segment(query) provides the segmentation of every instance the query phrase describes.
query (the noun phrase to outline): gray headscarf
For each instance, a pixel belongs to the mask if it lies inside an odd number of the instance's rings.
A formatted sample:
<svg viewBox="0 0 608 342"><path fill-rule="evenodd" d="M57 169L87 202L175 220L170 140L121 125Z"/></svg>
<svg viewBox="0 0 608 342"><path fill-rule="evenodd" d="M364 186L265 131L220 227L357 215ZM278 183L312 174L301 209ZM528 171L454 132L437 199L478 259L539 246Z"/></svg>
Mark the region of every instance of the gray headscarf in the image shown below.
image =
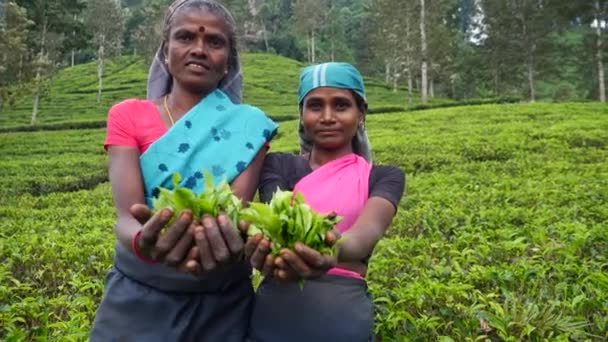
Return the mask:
<svg viewBox="0 0 608 342"><path fill-rule="evenodd" d="M172 87L172 77L165 62L166 57L165 50L168 37L168 32L173 18L178 12L192 8L205 9L216 15L225 18L228 25L232 30L230 40L230 52L228 60L228 73L220 83L219 88L227 94L234 103L240 103L242 99L242 75L239 55L236 48L235 35L236 25L233 16L224 6L213 0L176 0L167 10L163 23L163 40L159 48L156 53L148 74L147 93L147 99L159 98L169 93Z"/></svg>
<svg viewBox="0 0 608 342"><path fill-rule="evenodd" d="M312 149L312 141L305 133L302 121L302 107L305 96L314 89L321 87L329 87L352 90L367 105L363 79L359 71L353 65L346 63L336 63L332 62L310 66L302 70L300 77L299 92L300 120L298 130L300 141L300 154L310 153ZM352 141L354 153L362 157L370 163L372 163L372 153L371 148L365 127L365 125L360 125Z"/></svg>

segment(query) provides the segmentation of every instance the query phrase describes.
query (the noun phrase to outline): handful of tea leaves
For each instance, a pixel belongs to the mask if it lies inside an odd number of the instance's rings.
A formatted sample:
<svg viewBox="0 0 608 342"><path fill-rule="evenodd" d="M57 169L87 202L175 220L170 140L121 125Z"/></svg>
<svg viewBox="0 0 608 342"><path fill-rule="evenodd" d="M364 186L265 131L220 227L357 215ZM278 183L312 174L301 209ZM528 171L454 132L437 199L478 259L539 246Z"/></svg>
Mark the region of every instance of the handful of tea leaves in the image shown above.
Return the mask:
<svg viewBox="0 0 608 342"><path fill-rule="evenodd" d="M166 207L171 207L176 215L186 209L191 210L194 218L199 219L206 213L215 217L222 212L229 216L233 223L237 225L241 206L241 202L233 193L228 183L224 179L216 186L210 173L206 170L204 173L205 189L198 197L191 189L179 185L181 178L180 173L174 173L173 178L173 190L169 190L165 188L159 188L159 196L153 200L153 206L156 211ZM175 214L170 223L174 222Z"/></svg>
<svg viewBox="0 0 608 342"><path fill-rule="evenodd" d="M324 215L317 214L310 206L305 203L303 195L299 193L294 196L293 192L277 190L269 204L257 203L250 203L248 208L241 210L240 218L252 223L247 234L252 235L261 233L272 242L271 254L277 255L283 247L293 249L296 242L301 242L325 255L335 255L335 246L327 246L325 242L325 235L342 219L334 214Z"/></svg>

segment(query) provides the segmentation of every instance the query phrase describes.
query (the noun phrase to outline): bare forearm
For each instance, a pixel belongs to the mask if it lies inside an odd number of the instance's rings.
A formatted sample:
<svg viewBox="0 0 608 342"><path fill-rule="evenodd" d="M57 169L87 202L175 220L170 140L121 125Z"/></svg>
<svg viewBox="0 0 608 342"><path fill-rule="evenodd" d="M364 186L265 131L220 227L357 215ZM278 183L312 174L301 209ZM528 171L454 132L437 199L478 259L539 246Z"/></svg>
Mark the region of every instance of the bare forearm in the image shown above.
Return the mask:
<svg viewBox="0 0 608 342"><path fill-rule="evenodd" d="M339 247L338 261L342 262L361 261L371 254L376 244L382 237L383 233L378 231L368 232L348 231L343 236L343 241Z"/></svg>
<svg viewBox="0 0 608 342"><path fill-rule="evenodd" d="M391 203L385 199L376 197L372 197L367 202L361 215L350 229L343 235L344 239L342 246L339 249L339 254L338 258L340 262L360 261L369 256L372 252L376 244L384 235L395 213L395 209Z"/></svg>
<svg viewBox="0 0 608 342"><path fill-rule="evenodd" d="M127 216L123 217L119 217L116 225L115 226L115 233L118 239L123 246L130 250L132 245L133 238L138 231L142 229L142 225L132 216Z"/></svg>

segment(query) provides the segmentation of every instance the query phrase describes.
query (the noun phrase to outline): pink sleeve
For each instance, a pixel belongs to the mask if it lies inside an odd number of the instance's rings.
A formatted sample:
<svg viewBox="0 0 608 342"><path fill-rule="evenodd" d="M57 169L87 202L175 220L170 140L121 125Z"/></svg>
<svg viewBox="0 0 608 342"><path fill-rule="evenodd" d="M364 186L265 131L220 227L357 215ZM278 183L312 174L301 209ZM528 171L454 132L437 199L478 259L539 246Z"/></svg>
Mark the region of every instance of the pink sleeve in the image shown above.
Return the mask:
<svg viewBox="0 0 608 342"><path fill-rule="evenodd" d="M110 145L127 146L138 148L139 145L135 137L135 133L136 131L131 118L132 111L135 110L135 102L127 100L113 106L110 110L108 115L106 139L104 145L104 149L107 149Z"/></svg>

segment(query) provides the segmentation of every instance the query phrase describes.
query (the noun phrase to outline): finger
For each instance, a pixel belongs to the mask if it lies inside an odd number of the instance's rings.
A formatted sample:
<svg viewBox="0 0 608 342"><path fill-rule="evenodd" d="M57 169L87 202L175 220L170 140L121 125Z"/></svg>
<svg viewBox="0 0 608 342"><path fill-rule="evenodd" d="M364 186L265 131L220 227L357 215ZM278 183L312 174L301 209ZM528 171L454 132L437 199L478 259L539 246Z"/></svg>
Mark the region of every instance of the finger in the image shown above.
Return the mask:
<svg viewBox="0 0 608 342"><path fill-rule="evenodd" d="M327 260L317 251L299 242L295 244L295 251L298 257L305 263L313 268L322 269L330 268L326 264Z"/></svg>
<svg viewBox="0 0 608 342"><path fill-rule="evenodd" d="M264 240L261 240L251 257L250 261L253 267L258 269L262 269L263 266L270 251L270 244L267 240L263 239Z"/></svg>
<svg viewBox="0 0 608 342"><path fill-rule="evenodd" d="M246 256L249 260L253 254L254 253L263 237L261 233L256 235L248 238L244 248L245 257Z"/></svg>
<svg viewBox="0 0 608 342"><path fill-rule="evenodd" d="M144 224L153 216L153 214L152 210L145 205L143 204L138 203L132 205L129 210L131 214L139 223L143 225Z"/></svg>
<svg viewBox="0 0 608 342"><path fill-rule="evenodd" d="M279 255L279 256L274 259L274 266L280 269L286 269L288 266L283 257Z"/></svg>
<svg viewBox="0 0 608 342"><path fill-rule="evenodd" d="M168 208L164 208L158 212L154 215L144 224L140 238L138 242L140 248L144 248L148 249L155 245L161 231L165 225L169 222L173 215L172 209Z"/></svg>
<svg viewBox="0 0 608 342"><path fill-rule="evenodd" d="M192 275L197 276L202 274L202 270L198 261L194 260L187 260L187 261L181 264L178 268L180 272L192 274Z"/></svg>
<svg viewBox="0 0 608 342"><path fill-rule="evenodd" d="M278 279L282 281L288 281L291 279L297 279L296 273L287 263L282 256L278 256L274 258L274 262L272 266L273 270L273 276Z"/></svg>
<svg viewBox="0 0 608 342"><path fill-rule="evenodd" d="M341 238L341 234L337 231L336 230L332 230L332 231L327 232L325 236L325 242L327 246L331 246L335 245L337 241Z"/></svg>
<svg viewBox="0 0 608 342"><path fill-rule="evenodd" d="M292 251L288 249L281 250L281 256L290 267L295 271L297 275L303 278L309 278L312 274L312 270L297 254Z"/></svg>
<svg viewBox="0 0 608 342"><path fill-rule="evenodd" d="M166 256L165 259L166 264L173 267L176 267L181 264L187 260L193 246L193 235L191 232L196 225L193 223L191 223L187 231L184 232L181 237L177 243L170 251Z"/></svg>
<svg viewBox="0 0 608 342"><path fill-rule="evenodd" d="M180 213L178 218L165 233L160 236L157 241L155 247L155 253L157 254L157 258L161 258L168 254L175 246L184 234L192 222L192 214L190 210L185 210ZM186 253L187 249L183 252Z"/></svg>
<svg viewBox="0 0 608 342"><path fill-rule="evenodd" d="M200 265L197 261L194 260L190 260L186 265L188 272L194 275L201 275L202 273L202 269Z"/></svg>
<svg viewBox="0 0 608 342"><path fill-rule="evenodd" d="M267 276L272 274L274 270L274 258L272 255L268 255L266 258L262 269L261 272L264 276Z"/></svg>
<svg viewBox="0 0 608 342"><path fill-rule="evenodd" d="M214 258L217 263L223 263L228 261L230 257L230 253L223 236L217 223L215 219L209 215L205 215L203 219L203 226L205 231L205 235L208 241L212 253Z"/></svg>
<svg viewBox="0 0 608 342"><path fill-rule="evenodd" d="M204 227L200 226L196 226L194 232L194 237L199 251L200 257L200 265L203 271L210 271L214 269L217 265L214 258L209 245L208 240L206 236Z"/></svg>
<svg viewBox="0 0 608 342"><path fill-rule="evenodd" d="M196 260L200 257L200 253L199 248L197 245L194 245L190 250L187 260ZM194 229L193 231L193 239L194 237Z"/></svg>
<svg viewBox="0 0 608 342"><path fill-rule="evenodd" d="M190 273L194 275L200 275L202 270L200 266L200 254L198 246L194 245L189 251L187 256L178 269L183 272ZM192 230L192 238L194 241L194 230Z"/></svg>
<svg viewBox="0 0 608 342"><path fill-rule="evenodd" d="M244 243L239 231L234 228L233 224L229 218L226 215L222 214L217 217L217 222L220 228L220 230L229 249L232 255L236 255L240 254L243 250Z"/></svg>
<svg viewBox="0 0 608 342"><path fill-rule="evenodd" d="M293 271L294 270L288 271L284 269L275 269L274 274L274 278L275 278L281 281L293 281L298 279L298 278L297 274Z"/></svg>
<svg viewBox="0 0 608 342"><path fill-rule="evenodd" d="M241 233L246 234L249 228L250 224L249 222L242 220L240 220L239 223L239 231L240 229Z"/></svg>

